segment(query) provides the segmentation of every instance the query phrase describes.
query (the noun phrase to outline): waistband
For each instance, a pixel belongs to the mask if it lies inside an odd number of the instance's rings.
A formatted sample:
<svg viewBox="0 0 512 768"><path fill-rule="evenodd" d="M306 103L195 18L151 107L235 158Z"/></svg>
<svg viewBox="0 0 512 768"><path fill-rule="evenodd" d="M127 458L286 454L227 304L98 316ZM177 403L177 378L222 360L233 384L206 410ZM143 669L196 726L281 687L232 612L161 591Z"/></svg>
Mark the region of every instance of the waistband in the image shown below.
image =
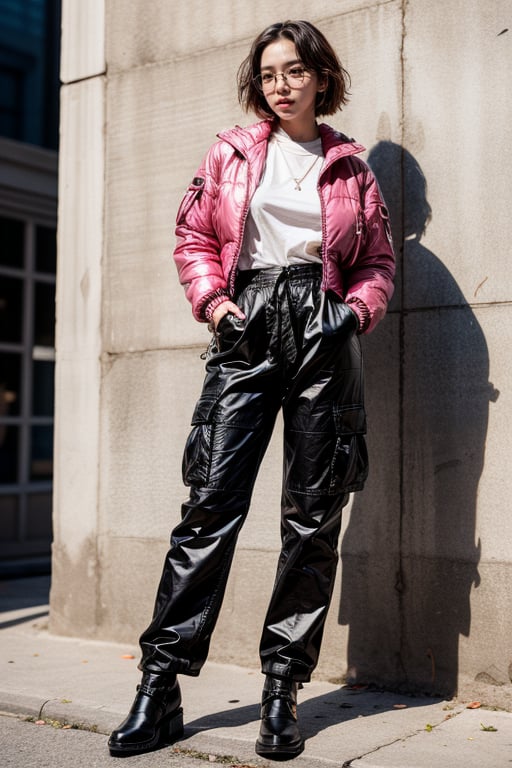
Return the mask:
<svg viewBox="0 0 512 768"><path fill-rule="evenodd" d="M278 281L300 282L310 280L314 278L321 278L322 274L322 264L310 263L312 264L295 264L282 267L280 266L250 270L240 270L237 276L236 285L238 290L242 290L250 284L261 286L274 284Z"/></svg>

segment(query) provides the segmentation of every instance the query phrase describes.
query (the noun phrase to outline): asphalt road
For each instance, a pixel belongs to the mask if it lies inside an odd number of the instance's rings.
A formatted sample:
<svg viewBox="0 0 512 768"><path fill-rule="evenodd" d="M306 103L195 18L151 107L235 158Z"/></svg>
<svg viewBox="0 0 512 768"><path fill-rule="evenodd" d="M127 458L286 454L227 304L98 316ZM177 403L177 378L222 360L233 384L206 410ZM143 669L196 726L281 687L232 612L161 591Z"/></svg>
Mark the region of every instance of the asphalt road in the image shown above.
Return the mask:
<svg viewBox="0 0 512 768"><path fill-rule="evenodd" d="M106 746L106 736L88 731L55 727L50 724L40 725L12 716L0 714L0 765L4 768L71 768L165 768L211 768L219 763L205 755L201 757L194 755L177 754L171 746L143 755L130 757L128 761L111 757ZM222 759L222 767L227 768L253 768L236 762L230 763Z"/></svg>

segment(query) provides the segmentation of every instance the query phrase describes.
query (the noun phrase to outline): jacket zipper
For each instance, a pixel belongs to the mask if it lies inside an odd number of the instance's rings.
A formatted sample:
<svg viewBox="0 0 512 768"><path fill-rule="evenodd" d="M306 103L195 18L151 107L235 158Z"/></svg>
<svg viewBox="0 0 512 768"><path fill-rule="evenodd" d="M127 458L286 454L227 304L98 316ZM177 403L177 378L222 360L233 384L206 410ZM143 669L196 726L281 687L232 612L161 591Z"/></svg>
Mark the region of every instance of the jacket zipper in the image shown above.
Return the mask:
<svg viewBox="0 0 512 768"><path fill-rule="evenodd" d="M250 161L245 153L231 142L229 142L236 152L240 154L247 164L248 170L247 174L246 195L245 203L243 213L240 224L239 235L236 251L236 255L228 277L228 287L230 295L233 297L236 277L236 268L240 257L246 221L248 216L250 206L249 183ZM326 218L324 200L321 192L320 177L341 157L345 157L353 153L341 154L337 153L337 156L331 159L321 170L317 187L319 195L321 207L322 231L322 244L321 248L322 262L323 266L326 267L326 251L325 247L327 232ZM326 283L326 269L322 269L322 290L325 291ZM265 163L262 163L260 174L255 189L257 189L263 175ZM265 140L268 149L269 136Z"/></svg>
<svg viewBox="0 0 512 768"><path fill-rule="evenodd" d="M241 248L243 241L245 227L250 207L251 196L250 193L250 180L249 175L251 171L250 162L247 156L235 147L235 151L240 153L247 165L246 188L246 194L244 204L243 214L240 221L239 233L238 241L236 247L236 253L228 278L228 287L231 298L234 296L234 292L236 277L236 270L241 253ZM260 174L254 189L258 187L264 172L265 163L262 163ZM268 139L267 144L268 147Z"/></svg>
<svg viewBox="0 0 512 768"><path fill-rule="evenodd" d="M326 213L325 210L325 204L320 183L320 177L325 169L322 169L319 175L317 185L317 189L320 201L322 234L321 250L322 266L323 264L321 288L325 293L326 287L327 260L326 255L327 231Z"/></svg>

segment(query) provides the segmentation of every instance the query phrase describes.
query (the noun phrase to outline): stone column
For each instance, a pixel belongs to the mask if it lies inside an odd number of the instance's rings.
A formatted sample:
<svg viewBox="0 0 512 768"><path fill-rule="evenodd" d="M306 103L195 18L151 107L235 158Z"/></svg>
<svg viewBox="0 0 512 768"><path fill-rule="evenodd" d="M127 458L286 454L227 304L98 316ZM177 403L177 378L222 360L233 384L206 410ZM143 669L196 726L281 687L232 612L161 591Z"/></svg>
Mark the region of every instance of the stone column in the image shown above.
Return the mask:
<svg viewBox="0 0 512 768"><path fill-rule="evenodd" d="M101 328L102 276L101 266L104 240L105 72L104 34L104 0L90 0L86 3L64 0L62 12L61 107L61 138L59 160L59 207L57 287L54 525L50 627L53 632L82 635L93 634L96 628L97 586L100 566L97 555L97 531L99 484L99 435L102 337Z"/></svg>

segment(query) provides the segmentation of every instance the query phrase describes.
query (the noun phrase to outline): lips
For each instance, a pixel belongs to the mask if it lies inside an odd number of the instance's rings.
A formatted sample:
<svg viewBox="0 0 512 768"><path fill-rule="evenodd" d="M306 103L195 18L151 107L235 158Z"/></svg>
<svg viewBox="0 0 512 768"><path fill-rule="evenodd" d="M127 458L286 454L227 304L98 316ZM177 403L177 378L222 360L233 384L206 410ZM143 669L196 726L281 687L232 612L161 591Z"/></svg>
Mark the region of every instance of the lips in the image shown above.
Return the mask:
<svg viewBox="0 0 512 768"><path fill-rule="evenodd" d="M286 99L280 99L276 102L276 106L285 107L292 105L292 100Z"/></svg>

